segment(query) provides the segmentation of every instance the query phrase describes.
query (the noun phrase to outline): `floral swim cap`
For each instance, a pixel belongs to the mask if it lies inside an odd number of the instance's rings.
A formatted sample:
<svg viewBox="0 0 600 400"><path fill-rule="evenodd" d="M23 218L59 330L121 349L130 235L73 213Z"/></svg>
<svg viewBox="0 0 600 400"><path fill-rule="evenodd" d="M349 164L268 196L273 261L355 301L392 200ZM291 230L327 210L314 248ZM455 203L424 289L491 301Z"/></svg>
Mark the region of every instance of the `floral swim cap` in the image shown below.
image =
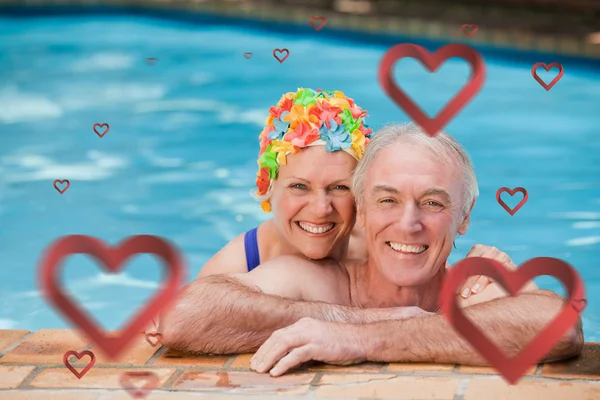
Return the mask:
<svg viewBox="0 0 600 400"><path fill-rule="evenodd" d="M259 136L260 148L258 163L259 168L256 182L258 196L267 194L272 181L276 178L279 166L287 163L287 155L296 153L299 149L316 145L324 145L327 151L331 152L341 150L345 151L359 161L363 155L372 132L365 124L366 111L357 106L351 98L347 97L340 91L327 91L299 88L296 93L290 92L283 95L276 106L270 108L265 127ZM265 212L270 212L270 203L266 199L261 206Z"/></svg>

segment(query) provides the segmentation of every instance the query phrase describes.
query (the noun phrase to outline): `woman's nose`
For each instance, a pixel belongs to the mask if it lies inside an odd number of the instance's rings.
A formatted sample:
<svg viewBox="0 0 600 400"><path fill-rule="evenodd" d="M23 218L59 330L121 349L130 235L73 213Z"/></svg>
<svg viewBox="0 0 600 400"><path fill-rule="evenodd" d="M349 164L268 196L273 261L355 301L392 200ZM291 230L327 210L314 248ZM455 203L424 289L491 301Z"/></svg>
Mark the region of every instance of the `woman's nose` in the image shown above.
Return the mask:
<svg viewBox="0 0 600 400"><path fill-rule="evenodd" d="M316 192L311 202L313 212L318 216L322 217L329 215L332 211L332 205L330 197L326 193L320 192Z"/></svg>

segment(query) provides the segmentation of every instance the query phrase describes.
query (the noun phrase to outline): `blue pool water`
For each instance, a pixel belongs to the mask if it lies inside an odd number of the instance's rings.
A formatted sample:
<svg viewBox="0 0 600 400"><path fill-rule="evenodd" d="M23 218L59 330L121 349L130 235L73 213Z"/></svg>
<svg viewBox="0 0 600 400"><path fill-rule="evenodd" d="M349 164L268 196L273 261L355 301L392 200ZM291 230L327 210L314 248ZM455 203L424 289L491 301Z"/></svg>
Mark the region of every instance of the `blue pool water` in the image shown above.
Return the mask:
<svg viewBox="0 0 600 400"><path fill-rule="evenodd" d="M377 81L377 66L383 54L392 44L416 40L403 38L391 42L330 35L326 28L317 34L309 27L289 33L233 21L221 24L194 23L120 14L35 17L0 16L0 328L64 328L70 325L40 297L36 273L43 248L60 236L77 233L95 236L113 244L136 233L165 236L182 250L188 266L188 280L195 276L203 264L229 240L267 218L249 194L253 187L258 147L256 140L269 109L283 93L305 87L342 90L370 113L369 123L375 130L387 122L408 120L405 114L382 92ZM586 340L600 341L600 108L600 74L586 64L549 55L503 54L483 48L488 77L481 93L446 127L465 146L474 161L481 193L474 211L470 233L458 240L450 261L460 260L476 242L495 246L507 252L517 264L536 256L558 257L571 263L584 278L590 303L583 315ZM86 257L79 255L67 260L61 276L67 288L107 329L116 329L156 288L162 270L150 256L137 257L123 275L105 275ZM415 60L402 60L396 66L396 78L430 114L439 110L468 77L468 66L452 59L435 74L428 74ZM536 62L563 62L565 77L548 93L531 77L530 67ZM529 191L529 202L512 218L494 199L497 188L523 186ZM282 65L272 57L273 48L289 48L290 57ZM111 130L101 139L92 132L93 123L110 123ZM62 196L52 186L54 179L69 179L72 185ZM539 278L540 286L562 292L560 284L550 278ZM144 59L158 58L155 66L147 66ZM252 59L243 58L244 52L253 52Z"/></svg>

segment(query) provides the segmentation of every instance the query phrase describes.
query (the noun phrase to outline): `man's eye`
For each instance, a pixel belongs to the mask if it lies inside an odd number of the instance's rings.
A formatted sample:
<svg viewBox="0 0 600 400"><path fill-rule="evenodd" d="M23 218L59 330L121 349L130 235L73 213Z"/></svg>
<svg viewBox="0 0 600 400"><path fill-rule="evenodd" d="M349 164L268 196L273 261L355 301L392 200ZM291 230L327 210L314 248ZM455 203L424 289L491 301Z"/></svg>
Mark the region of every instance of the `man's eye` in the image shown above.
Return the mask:
<svg viewBox="0 0 600 400"><path fill-rule="evenodd" d="M391 199L387 198L389 199L383 199L378 202L380 203L393 203L394 201L395 200Z"/></svg>
<svg viewBox="0 0 600 400"><path fill-rule="evenodd" d="M430 205L434 207L443 207L443 205L435 201L429 201L425 204Z"/></svg>

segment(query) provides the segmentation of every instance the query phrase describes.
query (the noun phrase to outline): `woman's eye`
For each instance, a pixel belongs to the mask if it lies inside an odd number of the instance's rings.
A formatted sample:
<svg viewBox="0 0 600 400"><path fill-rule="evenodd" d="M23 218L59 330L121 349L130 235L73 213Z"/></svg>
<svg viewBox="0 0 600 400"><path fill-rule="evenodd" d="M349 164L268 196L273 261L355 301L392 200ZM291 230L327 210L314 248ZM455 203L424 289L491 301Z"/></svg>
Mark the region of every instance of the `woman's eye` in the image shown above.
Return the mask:
<svg viewBox="0 0 600 400"><path fill-rule="evenodd" d="M299 189L305 189L306 187L306 185L298 183L299 184L294 184L290 185L290 188Z"/></svg>
<svg viewBox="0 0 600 400"><path fill-rule="evenodd" d="M344 185L336 185L334 188L334 189L339 190L347 191L351 189L350 188Z"/></svg>

